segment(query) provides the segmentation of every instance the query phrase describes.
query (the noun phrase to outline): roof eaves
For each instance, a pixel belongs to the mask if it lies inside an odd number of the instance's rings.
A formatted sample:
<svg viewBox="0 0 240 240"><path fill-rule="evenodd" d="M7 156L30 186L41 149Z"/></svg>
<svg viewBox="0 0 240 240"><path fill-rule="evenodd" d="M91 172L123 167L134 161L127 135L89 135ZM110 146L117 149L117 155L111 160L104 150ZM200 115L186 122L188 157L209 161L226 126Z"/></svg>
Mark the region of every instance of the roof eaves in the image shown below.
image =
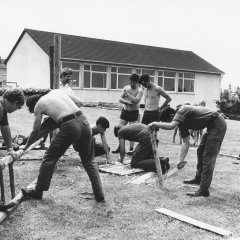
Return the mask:
<svg viewBox="0 0 240 240"><path fill-rule="evenodd" d="M15 50L17 46L21 40L26 31L26 29L24 29L17 41L9 54L4 62L4 64L7 64L8 61Z"/></svg>
<svg viewBox="0 0 240 240"><path fill-rule="evenodd" d="M134 67L138 67L153 68L164 69L168 70L183 71L199 73L203 73L219 75L225 74L225 73L221 71L217 72L211 71L206 71L193 69L175 68L159 66L149 65L144 65L136 64L126 63L112 62L108 61L92 60L83 59L65 58L61 58L60 60L64 61L68 61L79 62L79 61L83 62L94 63L107 64L122 65Z"/></svg>

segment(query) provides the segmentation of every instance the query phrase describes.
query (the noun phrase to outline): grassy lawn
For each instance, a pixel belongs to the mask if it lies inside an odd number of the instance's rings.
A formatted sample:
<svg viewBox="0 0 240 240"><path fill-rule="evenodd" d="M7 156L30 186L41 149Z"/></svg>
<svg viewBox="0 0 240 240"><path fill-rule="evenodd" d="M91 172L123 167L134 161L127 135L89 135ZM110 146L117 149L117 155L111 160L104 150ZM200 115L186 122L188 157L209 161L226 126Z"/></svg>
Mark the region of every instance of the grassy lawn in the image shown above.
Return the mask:
<svg viewBox="0 0 240 240"><path fill-rule="evenodd" d="M154 209L163 207L184 215L233 232L235 237L240 236L240 180L239 176L240 166L240 161L227 157L219 156L215 168L210 197L190 198L186 196L186 192L195 190L196 188L184 186L182 180L194 177L196 166L196 149L190 149L186 158L187 162L185 168L165 181L162 189L155 183L145 185L131 185L125 183L134 176L127 176L123 177L101 173L102 181L107 202L105 205L97 203L93 200L83 199L81 192L91 191L90 183L85 171L80 171L81 163L77 154L70 149L58 164L58 171L54 173L50 189L45 193L42 201L30 200L22 202L14 211L0 226L0 239L8 240L17 239L44 239L48 240L69 239L117 239L132 240L139 239L186 240L208 239L206 240L223 239L218 235L195 227L158 213ZM33 161L20 161L15 163L14 168L17 194L22 186L26 186L37 177L40 164L40 160ZM107 131L107 139L112 151L119 143L113 134L113 126L118 123L120 111L96 108L82 108L92 125L100 115L108 118L111 126ZM220 153L236 155L240 154L240 122L227 120L228 130ZM28 136L32 128L33 116L28 113L26 108L10 115L9 119L13 135L19 131L22 135ZM169 156L171 167L175 166L179 158L179 144L172 145L172 131L162 131L158 133L160 142L159 149L162 156ZM33 158L43 155L44 151L31 151L28 157ZM7 184L8 174L5 169L4 174L6 185L6 192L9 188ZM118 155L112 155L112 160L117 161ZM97 158L97 162L102 162L104 158Z"/></svg>

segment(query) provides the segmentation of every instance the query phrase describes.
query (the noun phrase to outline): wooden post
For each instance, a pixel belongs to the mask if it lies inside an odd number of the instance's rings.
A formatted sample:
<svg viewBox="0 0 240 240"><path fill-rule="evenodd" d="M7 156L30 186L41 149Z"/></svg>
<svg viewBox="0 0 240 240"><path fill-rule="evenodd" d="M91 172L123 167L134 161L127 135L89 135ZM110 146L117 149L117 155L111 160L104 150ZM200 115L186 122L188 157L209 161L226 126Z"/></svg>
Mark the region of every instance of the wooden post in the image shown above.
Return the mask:
<svg viewBox="0 0 240 240"><path fill-rule="evenodd" d="M0 168L0 180L1 194L1 200L4 204L5 201L5 198L4 185L3 175L2 168Z"/></svg>
<svg viewBox="0 0 240 240"><path fill-rule="evenodd" d="M49 57L50 73L50 89L53 89L54 77L54 46L50 46L49 49Z"/></svg>
<svg viewBox="0 0 240 240"><path fill-rule="evenodd" d="M158 179L159 184L162 185L163 178L162 174L162 170L161 167L160 160L158 152L157 143L156 144L157 137L157 133L156 131L151 129L150 127L149 130L149 131L152 145L154 157L157 171Z"/></svg>
<svg viewBox="0 0 240 240"><path fill-rule="evenodd" d="M12 200L15 196L15 188L14 177L13 162L8 165L9 167L9 172L10 186Z"/></svg>
<svg viewBox="0 0 240 240"><path fill-rule="evenodd" d="M53 89L59 89L60 73L60 66L61 50L61 36L56 34L55 36L54 34L54 72L53 85Z"/></svg>

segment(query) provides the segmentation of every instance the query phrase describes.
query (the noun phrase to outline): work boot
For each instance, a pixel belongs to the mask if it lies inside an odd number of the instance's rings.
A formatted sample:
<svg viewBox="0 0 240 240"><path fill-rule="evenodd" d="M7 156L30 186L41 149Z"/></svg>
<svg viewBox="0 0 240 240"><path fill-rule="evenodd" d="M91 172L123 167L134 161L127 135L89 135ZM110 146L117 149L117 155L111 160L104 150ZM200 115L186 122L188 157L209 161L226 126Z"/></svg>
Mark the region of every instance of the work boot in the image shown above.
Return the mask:
<svg viewBox="0 0 240 240"><path fill-rule="evenodd" d="M120 146L118 146L118 148L114 151L111 152L115 154L117 153L120 153Z"/></svg>
<svg viewBox="0 0 240 240"><path fill-rule="evenodd" d="M199 188L196 192L188 192L186 195L193 197L201 197L202 196L207 197L211 194L210 193L208 189L203 189Z"/></svg>
<svg viewBox="0 0 240 240"><path fill-rule="evenodd" d="M103 196L99 197L96 197L95 195L95 200L98 202L105 202L105 200Z"/></svg>
<svg viewBox="0 0 240 240"><path fill-rule="evenodd" d="M162 171L163 176L170 168L169 159L168 157L166 158L160 157L160 159L159 157Z"/></svg>
<svg viewBox="0 0 240 240"><path fill-rule="evenodd" d="M190 180L184 180L183 183L188 184L194 184L199 185L201 181L200 179L195 177L194 179Z"/></svg>
<svg viewBox="0 0 240 240"><path fill-rule="evenodd" d="M38 192L34 189L21 189L22 192L24 197L26 198L40 200L42 199L43 192L41 191L42 192Z"/></svg>

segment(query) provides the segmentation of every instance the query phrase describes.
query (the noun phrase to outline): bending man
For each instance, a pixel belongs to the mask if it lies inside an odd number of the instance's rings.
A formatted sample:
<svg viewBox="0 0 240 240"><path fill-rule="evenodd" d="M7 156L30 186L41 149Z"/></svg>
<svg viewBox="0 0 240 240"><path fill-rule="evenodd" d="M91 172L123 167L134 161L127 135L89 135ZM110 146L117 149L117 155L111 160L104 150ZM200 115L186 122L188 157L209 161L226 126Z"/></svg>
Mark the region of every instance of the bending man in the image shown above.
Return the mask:
<svg viewBox="0 0 240 240"><path fill-rule="evenodd" d="M184 160L188 151L189 147L189 135L190 137L189 129L198 130L202 129L207 128L207 132L205 132L198 147L197 152L197 156L198 160L197 169L196 175L194 179L188 181L184 181L184 183L189 184L200 184L200 188L195 192L186 194L193 197L205 196L209 196L209 189L212 181L213 173L217 156L220 150L222 142L226 133L227 125L225 121L221 115L217 112L209 109L205 107L195 106L187 106L185 105L180 107L177 111L174 117L170 115L171 108L166 108L163 112L161 118L162 122L154 122L148 125L151 127L153 126L159 128L167 130L171 130L178 126L183 140L180 156L180 163ZM171 121L172 117L174 119ZM167 122L169 123L162 123Z"/></svg>
<svg viewBox="0 0 240 240"><path fill-rule="evenodd" d="M79 108L83 105L77 98L59 89L57 90L53 90L44 96L40 95L36 95L29 97L26 104L28 107L30 112L34 112L35 120L34 119L33 129L30 135L27 143L23 150L25 150L38 139L41 134L52 131L58 127L59 131L51 142L50 146L46 151L43 157L36 186L35 189L28 190L22 189L24 196L36 199L42 199L43 191L47 191L49 188L55 164L56 164L59 159L66 151L71 144L75 143L79 148L79 155L81 158L82 163L91 181L94 195L97 202L105 201L97 165L94 159L94 143L91 135L91 129L88 121ZM43 115L49 116L49 118L41 125Z"/></svg>

